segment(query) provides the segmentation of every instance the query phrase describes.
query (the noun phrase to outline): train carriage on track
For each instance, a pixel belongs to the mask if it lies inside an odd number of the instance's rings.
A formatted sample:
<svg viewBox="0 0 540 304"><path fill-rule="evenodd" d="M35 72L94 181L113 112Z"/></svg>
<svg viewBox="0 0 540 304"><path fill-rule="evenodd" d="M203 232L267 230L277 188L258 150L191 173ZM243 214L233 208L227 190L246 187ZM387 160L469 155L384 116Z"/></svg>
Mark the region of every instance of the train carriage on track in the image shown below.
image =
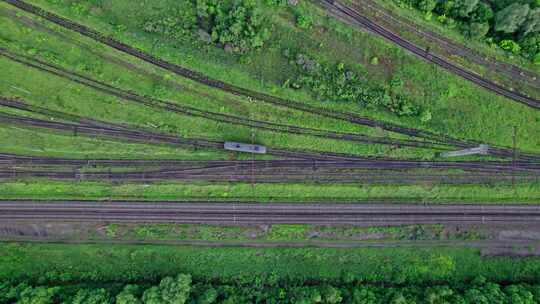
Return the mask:
<svg viewBox="0 0 540 304"><path fill-rule="evenodd" d="M224 145L224 149L227 150L243 152L251 153L264 154L266 153L266 147L264 146L259 145L249 144L234 142L225 142Z"/></svg>

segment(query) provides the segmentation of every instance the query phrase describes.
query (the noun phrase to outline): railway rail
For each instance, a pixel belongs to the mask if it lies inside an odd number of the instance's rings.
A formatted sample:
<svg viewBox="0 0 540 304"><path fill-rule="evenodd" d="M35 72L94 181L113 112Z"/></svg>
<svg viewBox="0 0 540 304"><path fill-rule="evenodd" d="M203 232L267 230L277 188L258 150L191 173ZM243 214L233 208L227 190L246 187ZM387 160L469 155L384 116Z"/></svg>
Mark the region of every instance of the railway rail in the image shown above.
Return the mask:
<svg viewBox="0 0 540 304"><path fill-rule="evenodd" d="M532 205L463 205L459 204L437 205L401 204L293 204L280 203L260 204L236 203L195 203L131 202L113 201L109 202L83 201L50 202L46 201L0 201L0 218L3 222L18 221L33 221L122 222L214 224L233 225L278 224L352 225L375 226L387 226L411 224L540 224L540 206Z"/></svg>
<svg viewBox="0 0 540 304"><path fill-rule="evenodd" d="M452 138L452 137L428 131L405 127L390 123L378 121L365 117L350 113L329 109L315 107L298 102L254 91L211 78L204 75L158 58L138 49L116 40L83 25L79 24L55 14L44 10L38 7L20 0L2 0L5 2L24 11L42 18L65 28L76 32L93 40L115 49L121 52L138 58L146 62L197 82L208 86L223 90L235 95L250 97L255 101L259 101L269 103L278 106L311 113L330 118L346 121L353 123L373 127L378 127L385 130L411 136L422 138L431 141L437 141L441 143L446 143L466 148L480 144L476 141L468 141ZM512 153L507 153L507 157L511 157Z"/></svg>
<svg viewBox="0 0 540 304"><path fill-rule="evenodd" d="M347 160L219 160L194 161L190 160L155 160L133 159L69 159L46 157L25 156L10 154L0 154L0 166L21 168L67 166L78 168L85 167L107 167L146 168L153 167L168 168L172 170L222 168L252 168L256 169L275 168L295 169L306 168L325 168L394 170L417 169L458 169L472 171L501 172L521 172L540 173L540 162L508 161L432 161L387 159L387 160L369 159Z"/></svg>
<svg viewBox="0 0 540 304"><path fill-rule="evenodd" d="M399 36L367 18L359 13L358 11L335 0L317 0L327 8L336 10L338 13L348 17L358 25L374 33L403 48L417 56L427 61L435 64L454 74L459 76L473 83L490 91L518 102L537 110L540 110L540 101L503 87L461 67L434 54L430 53L407 40Z"/></svg>
<svg viewBox="0 0 540 304"><path fill-rule="evenodd" d="M224 141L213 140L197 138L188 138L154 132L147 130L134 128L92 120L93 124L74 123L56 122L4 113L0 113L0 123L7 123L17 125L43 128L61 132L69 132L75 135L96 136L112 139L133 142L156 144L163 144L186 147L197 148L208 148L218 150L223 150ZM323 152L310 150L300 150L273 148L267 148L267 154L279 157L288 158L314 159L327 160L364 159L359 156L340 153Z"/></svg>
<svg viewBox="0 0 540 304"><path fill-rule="evenodd" d="M509 79L519 82L525 83L535 88L540 88L540 75L532 71L525 69L513 64L501 61L494 57L481 54L474 50L460 43L451 40L435 32L429 30L412 21L405 17L400 16L396 14L389 9L383 7L371 0L356 0L349 3L356 11L365 10L369 10L375 12L374 22L381 24L380 22L385 22L390 28L397 28L406 29L407 32L413 33L418 37L425 41L441 46L445 51L450 52L452 56L457 55L479 65L505 75Z"/></svg>
<svg viewBox="0 0 540 304"><path fill-rule="evenodd" d="M447 150L449 149L447 144L424 141L386 138L350 133L336 132L320 129L301 127L250 119L232 115L201 110L195 108L153 98L139 95L133 92L120 89L98 81L85 76L26 56L15 54L4 49L0 48L0 55L20 63L70 80L107 94L108 94L155 109L163 110L183 115L204 118L215 122L226 123L245 126L263 130L287 134L304 135L332 139L374 144L414 147L441 150ZM69 117L69 115L35 106L31 106L18 100L0 97L0 105L57 117ZM71 115L75 119L79 120L82 119Z"/></svg>
<svg viewBox="0 0 540 304"><path fill-rule="evenodd" d="M0 179L43 178L61 180L88 181L148 182L169 181L196 182L212 182L277 183L354 183L370 185L378 184L383 185L397 184L401 185L422 184L495 184L536 183L540 181L540 173L511 173L505 172L494 174L494 172L427 172L411 170L407 171L392 171L377 169L359 169L327 167L284 167L258 168L231 166L215 166L211 167L184 169L168 168L164 169L123 171L94 171L74 169L69 170L61 169L32 169L14 167L8 168L0 168Z"/></svg>

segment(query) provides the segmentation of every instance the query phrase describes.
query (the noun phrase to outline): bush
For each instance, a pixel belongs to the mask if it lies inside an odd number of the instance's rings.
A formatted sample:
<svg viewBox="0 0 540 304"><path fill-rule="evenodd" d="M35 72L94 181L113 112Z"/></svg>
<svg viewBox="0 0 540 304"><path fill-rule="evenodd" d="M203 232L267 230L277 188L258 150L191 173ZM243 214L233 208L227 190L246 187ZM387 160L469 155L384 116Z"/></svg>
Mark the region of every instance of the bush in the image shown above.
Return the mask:
<svg viewBox="0 0 540 304"><path fill-rule="evenodd" d="M143 29L147 32L160 34L172 40L183 41L187 38L192 38L194 32L198 31L200 36L209 36L204 39L215 43L227 49L239 53L245 53L253 49L260 48L269 37L269 33L265 26L256 1L252 0L230 0L226 1L212 0L194 0L190 1L179 1L177 6L172 7L165 12L143 23Z"/></svg>
<svg viewBox="0 0 540 304"><path fill-rule="evenodd" d="M291 54L288 51L284 53L288 56L291 66L294 66L296 73L294 77L289 79L285 82L284 86L296 89L305 88L309 89L316 98L320 100L330 100L340 102L354 102L364 107L369 106L373 107L378 106L383 107L400 116L414 116L419 114L419 108L408 99L403 96L396 94L391 96L387 89L380 87L372 87L361 77L342 63L337 64L333 66L320 64L315 60L303 54ZM400 78L396 78L391 81L391 86L402 86L403 84Z"/></svg>
<svg viewBox="0 0 540 304"><path fill-rule="evenodd" d="M306 29L310 29L313 25L313 19L311 16L302 14L296 16L296 23L299 28Z"/></svg>

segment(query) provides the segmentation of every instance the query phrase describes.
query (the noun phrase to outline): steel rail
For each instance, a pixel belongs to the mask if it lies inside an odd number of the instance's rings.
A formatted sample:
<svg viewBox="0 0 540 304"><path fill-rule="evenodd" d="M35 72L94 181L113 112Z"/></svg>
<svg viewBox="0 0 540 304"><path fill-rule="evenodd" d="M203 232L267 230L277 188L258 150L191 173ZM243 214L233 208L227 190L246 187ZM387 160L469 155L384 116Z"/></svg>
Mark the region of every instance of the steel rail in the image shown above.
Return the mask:
<svg viewBox="0 0 540 304"><path fill-rule="evenodd" d="M505 88L478 75L462 68L434 54L430 53L379 25L370 20L353 9L335 0L318 0L326 5L337 10L343 14L348 16L359 25L397 45L409 51L420 58L437 65L477 85L495 93L513 100L535 109L540 109L540 101Z"/></svg>
<svg viewBox="0 0 540 304"><path fill-rule="evenodd" d="M29 201L0 201L0 220L5 221L66 221L119 222L184 223L229 224L237 225L254 224L274 224L285 223L331 225L382 225L386 226L408 224L433 224L440 223L463 224L526 224L540 223L540 206L522 205L503 206L497 205L408 205L350 204L345 205L295 204L243 204L161 203L120 202L67 202L57 203Z"/></svg>
<svg viewBox="0 0 540 304"><path fill-rule="evenodd" d="M208 77L200 73L185 68L158 58L138 49L107 36L83 25L79 24L26 2L18 0L2 0L11 5L29 13L40 17L67 29L74 31L95 41L103 44L122 52L138 58L146 62L197 82L208 86L227 91L232 94L249 97L259 101L270 103L279 106L311 113L327 117L351 122L352 123L374 127L379 127L386 130L411 136L425 138L425 139L469 147L478 143L477 141L465 141L428 131L409 128L394 124L378 121L368 118L345 112L311 106L301 103L262 93L257 92Z"/></svg>

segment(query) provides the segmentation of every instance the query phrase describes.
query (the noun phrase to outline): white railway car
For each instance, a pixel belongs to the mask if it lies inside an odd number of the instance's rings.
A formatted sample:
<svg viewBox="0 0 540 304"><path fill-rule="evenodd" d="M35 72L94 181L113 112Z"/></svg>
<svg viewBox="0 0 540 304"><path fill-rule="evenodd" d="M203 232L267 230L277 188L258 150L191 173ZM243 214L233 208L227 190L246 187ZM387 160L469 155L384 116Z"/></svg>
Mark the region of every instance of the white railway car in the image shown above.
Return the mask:
<svg viewBox="0 0 540 304"><path fill-rule="evenodd" d="M224 148L225 150L229 150L243 152L252 153L265 154L266 152L266 148L265 146L249 144L234 142L225 142L224 144Z"/></svg>

